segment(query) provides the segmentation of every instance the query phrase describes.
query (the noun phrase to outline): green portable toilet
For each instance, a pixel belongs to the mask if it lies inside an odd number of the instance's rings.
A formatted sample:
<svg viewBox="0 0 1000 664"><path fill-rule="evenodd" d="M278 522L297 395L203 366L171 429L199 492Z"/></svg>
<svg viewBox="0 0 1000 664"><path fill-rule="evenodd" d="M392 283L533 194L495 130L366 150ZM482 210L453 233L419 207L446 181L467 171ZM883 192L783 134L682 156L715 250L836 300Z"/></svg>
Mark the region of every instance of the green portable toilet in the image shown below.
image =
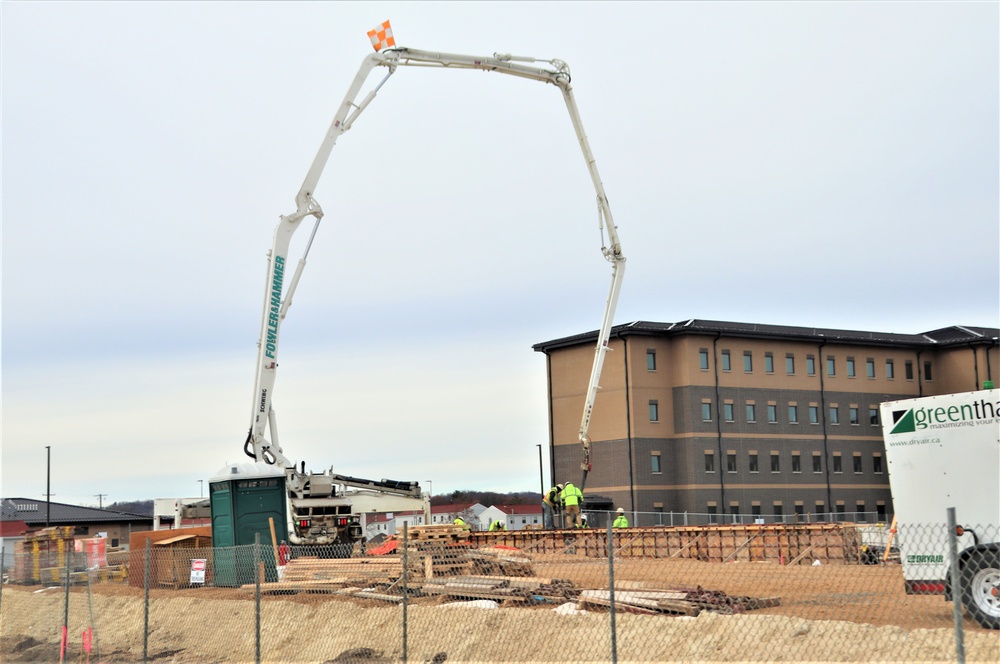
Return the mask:
<svg viewBox="0 0 1000 664"><path fill-rule="evenodd" d="M265 571L265 581L272 582L278 580L274 553L275 545L285 538L287 517L285 475L282 470L266 463L247 462L227 465L209 480L212 530L214 553L214 579L217 586L237 586L255 583L253 548L242 545L254 545L257 533L260 537L260 552ZM272 518L277 542L271 543L271 523Z"/></svg>

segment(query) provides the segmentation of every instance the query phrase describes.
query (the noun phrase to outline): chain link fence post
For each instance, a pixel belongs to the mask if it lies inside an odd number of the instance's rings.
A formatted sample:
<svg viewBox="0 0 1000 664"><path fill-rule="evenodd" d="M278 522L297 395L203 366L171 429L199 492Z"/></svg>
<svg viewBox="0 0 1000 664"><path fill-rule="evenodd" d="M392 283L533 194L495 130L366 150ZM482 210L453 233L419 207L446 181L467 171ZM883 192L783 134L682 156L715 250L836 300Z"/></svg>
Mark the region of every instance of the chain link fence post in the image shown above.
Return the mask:
<svg viewBox="0 0 1000 664"><path fill-rule="evenodd" d="M151 547L151 539L146 537L146 543L144 569L144 615L143 638L143 663L148 662L148 646L149 624L149 601L150 579Z"/></svg>
<svg viewBox="0 0 1000 664"><path fill-rule="evenodd" d="M408 626L407 622L408 618L408 525L404 520L403 529L403 544L402 561L403 565L402 576L403 581L402 588L402 663L406 664L407 660L408 634Z"/></svg>
<svg viewBox="0 0 1000 664"><path fill-rule="evenodd" d="M951 561L950 572L951 590L955 631L956 663L965 664L964 637L962 618L962 600L963 596L961 575L958 557L958 549L956 511L954 507L949 507L947 513L948 541Z"/></svg>
<svg viewBox="0 0 1000 664"><path fill-rule="evenodd" d="M254 561L255 593L255 660L256 664L261 664L261 578L264 574L264 567L261 560L260 539L260 534L258 531L255 535L255 540L253 549Z"/></svg>
<svg viewBox="0 0 1000 664"><path fill-rule="evenodd" d="M614 555L613 523L609 516L607 530L607 550L609 565L609 587L610 609L611 651L611 655L613 664L617 664L617 640L616 619L615 596Z"/></svg>
<svg viewBox="0 0 1000 664"><path fill-rule="evenodd" d="M71 568L71 546L69 542L64 545L65 567L64 571L65 575L64 610L63 613L63 620L61 632L60 659L60 664L64 663L68 644L68 634L69 596Z"/></svg>

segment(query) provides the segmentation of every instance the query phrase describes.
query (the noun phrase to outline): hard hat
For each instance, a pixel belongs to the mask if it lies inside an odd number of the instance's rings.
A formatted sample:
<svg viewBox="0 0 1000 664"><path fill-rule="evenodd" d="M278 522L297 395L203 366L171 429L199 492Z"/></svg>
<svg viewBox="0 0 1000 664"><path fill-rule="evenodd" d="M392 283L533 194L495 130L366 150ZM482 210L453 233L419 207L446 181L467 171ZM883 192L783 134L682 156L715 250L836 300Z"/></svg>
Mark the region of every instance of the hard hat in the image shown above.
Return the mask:
<svg viewBox="0 0 1000 664"><path fill-rule="evenodd" d="M624 509L621 507L620 506L617 510L617 513L624 513Z"/></svg>
<svg viewBox="0 0 1000 664"><path fill-rule="evenodd" d="M556 487L557 489L562 490L563 490L564 486L563 484L557 484Z"/></svg>

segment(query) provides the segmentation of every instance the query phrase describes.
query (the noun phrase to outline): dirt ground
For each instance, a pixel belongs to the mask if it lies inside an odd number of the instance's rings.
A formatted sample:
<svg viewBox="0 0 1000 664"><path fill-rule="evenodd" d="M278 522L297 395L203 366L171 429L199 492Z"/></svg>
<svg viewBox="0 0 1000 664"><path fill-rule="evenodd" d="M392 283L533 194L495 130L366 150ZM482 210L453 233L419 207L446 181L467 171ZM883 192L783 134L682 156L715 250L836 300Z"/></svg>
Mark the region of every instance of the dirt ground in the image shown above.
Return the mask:
<svg viewBox="0 0 1000 664"><path fill-rule="evenodd" d="M730 616L704 612L696 618L616 614L616 649L621 662L714 661L955 661L953 605L939 596L918 597L905 595L899 566L781 566L768 563L706 563L689 560L622 560L615 564L615 585L619 588L702 588L755 597L781 597L781 605ZM407 610L407 662L575 662L612 660L608 612L563 615L552 604L488 610L445 606L449 599L438 596L411 598ZM322 594L266 595L261 602L262 662L394 662L403 660L401 607L377 601ZM163 662L254 662L254 594L239 589L193 588L177 590L151 590L148 659ZM103 662L143 661L143 590L116 583L71 590L70 644L66 661L87 661L80 647L80 631L91 624ZM12 662L58 661L64 598L61 589L4 586L0 606L0 660ZM535 576L570 580L578 588L608 588L607 560L564 559L555 555L534 560ZM1000 632L984 630L967 619L964 623L966 661L1000 662Z"/></svg>

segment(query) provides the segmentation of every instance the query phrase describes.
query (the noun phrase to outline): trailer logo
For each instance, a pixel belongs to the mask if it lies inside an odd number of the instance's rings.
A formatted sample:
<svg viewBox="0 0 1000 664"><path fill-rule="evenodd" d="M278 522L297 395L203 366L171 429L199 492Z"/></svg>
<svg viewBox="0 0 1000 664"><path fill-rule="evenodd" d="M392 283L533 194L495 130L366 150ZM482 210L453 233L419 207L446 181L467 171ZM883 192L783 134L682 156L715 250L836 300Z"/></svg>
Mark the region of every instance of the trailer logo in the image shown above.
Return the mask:
<svg viewBox="0 0 1000 664"><path fill-rule="evenodd" d="M270 310L268 320L266 344L266 356L274 360L276 348L278 329L284 266L285 260L283 256L276 256L272 280Z"/></svg>
<svg viewBox="0 0 1000 664"><path fill-rule="evenodd" d="M955 405L928 408L914 408L902 410L896 410L892 412L893 427L889 434L902 434L931 429L969 427L992 423L1000 412L1000 405L983 399Z"/></svg>
<svg viewBox="0 0 1000 664"><path fill-rule="evenodd" d="M944 563L944 556L937 554L912 554L906 556L906 562L910 564L937 564Z"/></svg>

